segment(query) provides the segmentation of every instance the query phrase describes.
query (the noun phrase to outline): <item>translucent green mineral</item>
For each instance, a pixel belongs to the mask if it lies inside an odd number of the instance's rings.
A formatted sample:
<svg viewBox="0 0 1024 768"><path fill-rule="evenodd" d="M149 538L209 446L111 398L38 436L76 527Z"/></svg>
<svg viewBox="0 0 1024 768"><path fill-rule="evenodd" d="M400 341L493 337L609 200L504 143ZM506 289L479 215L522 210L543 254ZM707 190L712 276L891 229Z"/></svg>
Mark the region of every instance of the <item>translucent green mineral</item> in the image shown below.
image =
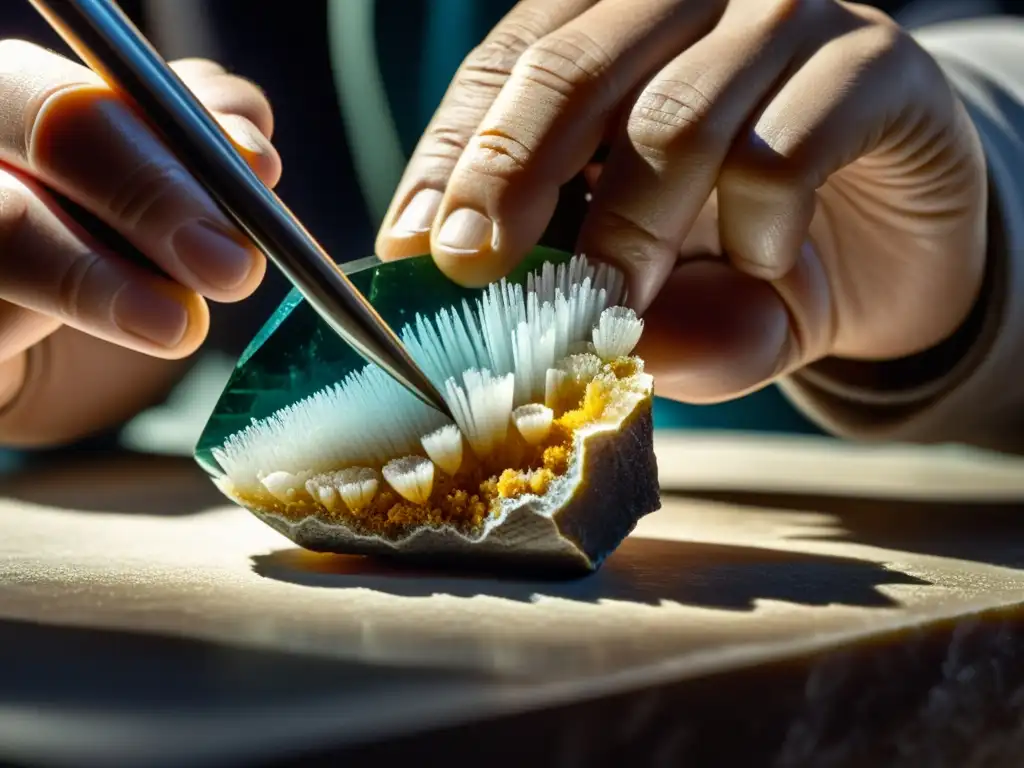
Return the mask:
<svg viewBox="0 0 1024 768"><path fill-rule="evenodd" d="M561 252L538 247L504 283L484 289L465 289L446 279L428 256L382 264L375 257L344 266L350 279L398 333L453 406L455 425L415 400L360 357L293 290L243 353L196 447L195 458L225 494L301 546L317 551L393 556L448 564L474 559L532 570L592 570L630 532L639 517L659 508L651 420L652 383L640 359L630 356L643 322L615 303L621 293L621 276Z"/></svg>

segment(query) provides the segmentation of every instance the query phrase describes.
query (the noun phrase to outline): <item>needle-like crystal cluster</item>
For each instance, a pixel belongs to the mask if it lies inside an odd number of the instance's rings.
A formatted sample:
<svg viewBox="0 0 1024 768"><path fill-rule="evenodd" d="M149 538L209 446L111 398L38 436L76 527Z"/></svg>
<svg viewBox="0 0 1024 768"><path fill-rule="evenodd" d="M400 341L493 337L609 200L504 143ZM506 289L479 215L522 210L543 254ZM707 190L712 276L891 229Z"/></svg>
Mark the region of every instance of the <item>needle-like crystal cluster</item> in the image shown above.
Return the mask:
<svg viewBox="0 0 1024 768"><path fill-rule="evenodd" d="M564 413L580 405L589 383L630 355L641 335L643 324L633 311L617 305L623 294L622 275L605 266L592 266L581 256L557 267L548 264L527 278L525 286L504 281L490 285L473 304L442 308L431 317L420 314L401 331L402 342L444 395L454 417L454 424L410 394L377 367L370 364L334 384L232 435L214 453L233 496L244 499L269 498L279 505L312 504L338 515L360 516L385 492L408 505L427 506L440 483L451 494L459 491L453 479L468 471L484 478L533 450L541 450ZM519 454L510 453L510 444L520 445Z"/></svg>

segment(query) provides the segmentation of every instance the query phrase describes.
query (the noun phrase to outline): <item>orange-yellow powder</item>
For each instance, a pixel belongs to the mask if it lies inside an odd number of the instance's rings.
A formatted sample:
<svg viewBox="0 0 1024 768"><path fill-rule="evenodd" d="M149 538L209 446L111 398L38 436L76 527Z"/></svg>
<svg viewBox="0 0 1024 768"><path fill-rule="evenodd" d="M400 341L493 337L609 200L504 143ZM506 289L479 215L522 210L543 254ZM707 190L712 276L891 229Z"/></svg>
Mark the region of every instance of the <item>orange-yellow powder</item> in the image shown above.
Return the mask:
<svg viewBox="0 0 1024 768"><path fill-rule="evenodd" d="M566 473L572 459L575 431L602 418L615 389L615 381L597 379L588 383L578 402L555 420L548 438L538 446L528 446L514 434L510 434L510 445L506 457L512 465L502 470L492 471L478 464L465 468L454 479L437 470L429 504L412 505L384 484L371 504L357 513L347 510L340 514L332 513L308 499L286 505L267 497L241 500L262 510L271 511L293 520L301 519L312 513L329 522L345 522L367 533L396 537L424 525L436 526L449 525L465 532L471 532L480 528L488 517L499 512L501 499L517 498L527 494L544 495L556 478ZM608 369L619 379L634 375L638 370L637 362L627 357L610 363Z"/></svg>

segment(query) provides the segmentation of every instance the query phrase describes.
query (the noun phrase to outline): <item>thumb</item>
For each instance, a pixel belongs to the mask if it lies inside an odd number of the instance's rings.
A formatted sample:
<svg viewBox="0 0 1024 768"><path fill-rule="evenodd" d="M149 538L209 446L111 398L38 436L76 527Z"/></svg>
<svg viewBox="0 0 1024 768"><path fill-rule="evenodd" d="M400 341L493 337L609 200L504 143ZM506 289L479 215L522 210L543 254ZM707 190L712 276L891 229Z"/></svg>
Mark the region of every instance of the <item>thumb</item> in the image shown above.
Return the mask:
<svg viewBox="0 0 1024 768"><path fill-rule="evenodd" d="M784 364L789 355L791 334L785 306L770 284L740 273L724 262L707 260L687 263L676 269L645 313L645 332L637 351L658 383L659 395L682 401L696 403L718 402L758 388L771 379Z"/></svg>
<svg viewBox="0 0 1024 768"><path fill-rule="evenodd" d="M687 261L676 267L645 313L645 332L636 353L645 360L647 370L657 379L659 395L689 403L714 403L733 399L757 390L827 354L831 329L831 302L823 270L812 249L808 245L795 268L784 278L773 283L743 273L720 257Z"/></svg>

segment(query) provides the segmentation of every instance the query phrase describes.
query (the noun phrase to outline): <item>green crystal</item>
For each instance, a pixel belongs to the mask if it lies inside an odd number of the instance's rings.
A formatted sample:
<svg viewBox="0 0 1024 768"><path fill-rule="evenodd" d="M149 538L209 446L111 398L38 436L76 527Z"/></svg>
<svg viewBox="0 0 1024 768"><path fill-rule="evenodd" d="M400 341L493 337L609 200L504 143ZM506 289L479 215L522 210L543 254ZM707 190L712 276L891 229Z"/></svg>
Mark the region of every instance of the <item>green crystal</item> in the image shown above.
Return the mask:
<svg viewBox="0 0 1024 768"><path fill-rule="evenodd" d="M218 476L222 473L211 452L228 437L249 425L330 385L367 363L320 318L297 291L293 290L242 354L199 440L194 455L207 474ZM426 314L480 296L481 290L461 287L445 277L428 255L394 262L382 262L373 257L343 265L344 272L388 324L397 332L419 313ZM507 279L511 282L524 283L527 275L546 262L557 264L569 261L571 254L538 246Z"/></svg>

